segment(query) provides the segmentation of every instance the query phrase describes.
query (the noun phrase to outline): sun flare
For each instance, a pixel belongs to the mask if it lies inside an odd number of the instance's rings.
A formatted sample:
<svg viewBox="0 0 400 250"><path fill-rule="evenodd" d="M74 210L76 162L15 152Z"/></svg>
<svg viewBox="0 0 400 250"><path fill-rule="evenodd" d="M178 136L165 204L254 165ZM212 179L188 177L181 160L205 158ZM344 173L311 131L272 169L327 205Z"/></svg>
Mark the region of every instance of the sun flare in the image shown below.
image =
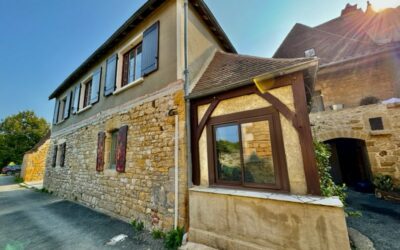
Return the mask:
<svg viewBox="0 0 400 250"><path fill-rule="evenodd" d="M384 10L387 8L394 8L400 6L400 0L371 0L372 8L377 12L379 12Z"/></svg>

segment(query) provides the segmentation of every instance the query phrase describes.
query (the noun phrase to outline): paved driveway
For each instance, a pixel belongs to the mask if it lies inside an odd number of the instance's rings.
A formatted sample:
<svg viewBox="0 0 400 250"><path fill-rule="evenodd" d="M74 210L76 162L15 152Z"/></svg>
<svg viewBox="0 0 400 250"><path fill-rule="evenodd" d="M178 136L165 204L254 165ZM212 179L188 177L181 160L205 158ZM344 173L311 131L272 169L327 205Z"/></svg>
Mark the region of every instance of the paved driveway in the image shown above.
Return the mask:
<svg viewBox="0 0 400 250"><path fill-rule="evenodd" d="M352 208L361 211L363 215L360 217L351 217L347 218L347 222L348 226L356 229L366 236L371 239L374 244L374 247L378 250L382 249L389 250L400 249L400 203L391 202L375 198L374 194L365 194L349 190L347 202L350 208Z"/></svg>
<svg viewBox="0 0 400 250"><path fill-rule="evenodd" d="M163 249L161 240L152 240L149 232L135 233L130 225L121 221L93 211L87 208L71 202L59 199L51 195L21 188L17 185L13 184L13 177L0 176L0 249L38 249L42 250L53 249ZM127 239L112 246L105 245L111 238L120 234L124 234L129 235Z"/></svg>

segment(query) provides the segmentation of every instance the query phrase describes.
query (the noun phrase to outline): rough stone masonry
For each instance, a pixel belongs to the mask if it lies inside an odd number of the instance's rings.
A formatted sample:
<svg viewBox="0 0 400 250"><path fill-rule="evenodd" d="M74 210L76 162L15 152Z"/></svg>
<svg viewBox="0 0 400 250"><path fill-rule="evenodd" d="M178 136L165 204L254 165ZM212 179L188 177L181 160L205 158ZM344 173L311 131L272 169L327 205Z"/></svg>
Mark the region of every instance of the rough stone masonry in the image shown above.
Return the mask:
<svg viewBox="0 0 400 250"><path fill-rule="evenodd" d="M144 222L147 228L159 228L167 230L172 228L174 219L174 154L175 118L167 113L172 109L177 109L179 120L179 216L179 224L183 225L186 214L187 181L186 179L184 106L183 90L179 89L174 92L159 93L149 96L129 107L125 106L117 109L119 111L112 113L104 112L91 119L68 130L62 131L52 136L47 162L44 186L58 196L81 203L92 208L127 221L136 219ZM119 173L114 169L108 169L109 140L106 139L104 172L96 172L97 133L101 131L106 132L109 138L109 132L124 125L128 125L125 173ZM64 168L57 163L55 167L51 166L55 146L65 142L66 144Z"/></svg>

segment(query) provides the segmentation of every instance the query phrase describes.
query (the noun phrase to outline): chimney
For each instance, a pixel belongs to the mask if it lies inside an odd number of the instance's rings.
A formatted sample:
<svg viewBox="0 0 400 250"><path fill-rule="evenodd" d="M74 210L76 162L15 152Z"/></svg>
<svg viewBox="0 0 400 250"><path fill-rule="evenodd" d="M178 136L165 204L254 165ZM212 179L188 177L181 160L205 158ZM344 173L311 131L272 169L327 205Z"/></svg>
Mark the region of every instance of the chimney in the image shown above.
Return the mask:
<svg viewBox="0 0 400 250"><path fill-rule="evenodd" d="M368 14L375 14L376 13L373 8L371 3L369 2L371 1L367 1L367 8L365 13Z"/></svg>
<svg viewBox="0 0 400 250"><path fill-rule="evenodd" d="M348 3L347 3L344 9L342 10L341 15L342 16L358 11L360 9L357 9L357 4L353 5L352 5Z"/></svg>

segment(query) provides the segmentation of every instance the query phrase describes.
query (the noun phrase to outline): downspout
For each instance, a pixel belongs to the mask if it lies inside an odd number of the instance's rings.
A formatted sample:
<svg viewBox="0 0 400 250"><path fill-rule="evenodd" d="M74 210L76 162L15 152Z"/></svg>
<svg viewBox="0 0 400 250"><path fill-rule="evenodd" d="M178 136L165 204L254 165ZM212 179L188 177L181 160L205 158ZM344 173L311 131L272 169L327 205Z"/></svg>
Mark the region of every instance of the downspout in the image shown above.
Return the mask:
<svg viewBox="0 0 400 250"><path fill-rule="evenodd" d="M189 77L188 54L188 0L184 0L184 81L185 103L185 111L186 137L187 161L187 180L188 188L192 188L192 164L191 143L191 136L190 101L187 97L188 97L189 93Z"/></svg>
<svg viewBox="0 0 400 250"><path fill-rule="evenodd" d="M178 224L178 220L179 212L178 214L179 206L178 208L179 204L178 205L179 199L179 149L179 119L178 114L175 110L174 114L175 118L175 150L174 154L175 172L175 176L174 180L175 184L175 196L174 203L175 207L174 216L174 229L177 229Z"/></svg>

